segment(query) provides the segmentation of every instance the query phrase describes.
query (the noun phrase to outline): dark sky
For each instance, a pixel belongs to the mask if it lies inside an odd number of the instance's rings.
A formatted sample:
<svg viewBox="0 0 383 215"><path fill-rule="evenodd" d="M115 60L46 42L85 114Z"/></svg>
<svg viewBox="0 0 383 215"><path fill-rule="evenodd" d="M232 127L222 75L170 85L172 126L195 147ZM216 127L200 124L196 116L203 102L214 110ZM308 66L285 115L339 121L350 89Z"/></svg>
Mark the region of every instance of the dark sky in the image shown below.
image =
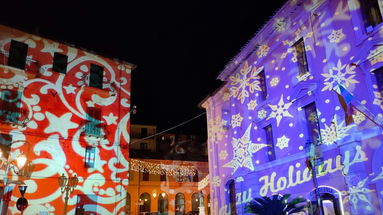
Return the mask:
<svg viewBox="0 0 383 215"><path fill-rule="evenodd" d="M137 106L137 114L132 117L132 123L158 125L159 131L172 127L194 117L204 111L198 108L198 104L210 93L220 86L221 82L216 79L222 69L240 50L272 15L281 7L285 0L258 1L254 0L221 1L197 0L151 1L136 0L104 1L8 1L2 2L0 17L0 23L13 27L48 38L73 44L94 51L99 54L118 58L137 65L137 69L132 72L132 104ZM206 135L206 117L204 116L173 131Z"/></svg>

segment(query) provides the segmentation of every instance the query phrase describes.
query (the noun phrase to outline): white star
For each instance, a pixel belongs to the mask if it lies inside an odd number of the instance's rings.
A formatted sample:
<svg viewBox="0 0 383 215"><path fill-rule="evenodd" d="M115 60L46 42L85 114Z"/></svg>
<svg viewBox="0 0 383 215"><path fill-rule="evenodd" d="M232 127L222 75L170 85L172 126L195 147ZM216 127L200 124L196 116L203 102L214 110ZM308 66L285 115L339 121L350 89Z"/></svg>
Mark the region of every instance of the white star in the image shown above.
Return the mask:
<svg viewBox="0 0 383 215"><path fill-rule="evenodd" d="M104 120L105 119L107 123L107 125L116 124L117 124L116 119L117 121L118 117L113 115L113 113L111 113L107 116L103 116Z"/></svg>
<svg viewBox="0 0 383 215"><path fill-rule="evenodd" d="M59 48L58 49L59 44L55 42L51 43L50 44L47 40L43 40L44 46L44 48L40 51L43 52L49 53L53 56L54 56L54 52L62 52L63 50Z"/></svg>
<svg viewBox="0 0 383 215"><path fill-rule="evenodd" d="M71 117L72 117L72 113L68 113L61 115L63 116L58 117L53 114L49 112L45 112L45 113L50 124L49 125L44 131L46 133L51 133L56 132L60 133L63 138L66 139L68 136L68 130L73 128L77 128L78 126L79 125L75 123L70 121Z"/></svg>
<svg viewBox="0 0 383 215"><path fill-rule="evenodd" d="M62 87L66 90L67 95L68 94L73 94L71 93L75 94L75 90L76 88L70 84L70 85Z"/></svg>
<svg viewBox="0 0 383 215"><path fill-rule="evenodd" d="M241 138L235 139L237 138L232 138L233 152L233 158L230 162L223 165L223 167L233 168L233 174L238 168L243 167L245 167L252 171L254 171L254 166L252 160L253 153L257 152L263 148L268 146L267 144L259 143L254 143L252 142L250 137L251 129L251 125L249 125L249 126Z"/></svg>

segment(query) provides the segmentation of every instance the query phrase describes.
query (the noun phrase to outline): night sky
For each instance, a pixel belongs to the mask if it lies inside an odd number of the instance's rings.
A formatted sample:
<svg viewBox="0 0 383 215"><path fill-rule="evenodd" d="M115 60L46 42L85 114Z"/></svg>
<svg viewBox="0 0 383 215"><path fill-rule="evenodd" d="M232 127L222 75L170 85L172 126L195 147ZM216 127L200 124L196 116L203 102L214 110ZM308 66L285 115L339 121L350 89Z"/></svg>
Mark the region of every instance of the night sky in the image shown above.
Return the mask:
<svg viewBox="0 0 383 215"><path fill-rule="evenodd" d="M66 1L8 1L2 2L0 17L0 23L51 39L72 44L95 52L102 55L118 58L137 65L136 69L132 73L132 104L137 106L137 114L132 117L132 123L158 125L158 131L162 131L190 119L203 112L197 105L222 84L216 78L225 66L285 2L281 0L261 1L251 0L223 1L185 1L139 1L94 1L84 2ZM206 135L206 117L203 116L172 131L176 133L197 134Z"/></svg>

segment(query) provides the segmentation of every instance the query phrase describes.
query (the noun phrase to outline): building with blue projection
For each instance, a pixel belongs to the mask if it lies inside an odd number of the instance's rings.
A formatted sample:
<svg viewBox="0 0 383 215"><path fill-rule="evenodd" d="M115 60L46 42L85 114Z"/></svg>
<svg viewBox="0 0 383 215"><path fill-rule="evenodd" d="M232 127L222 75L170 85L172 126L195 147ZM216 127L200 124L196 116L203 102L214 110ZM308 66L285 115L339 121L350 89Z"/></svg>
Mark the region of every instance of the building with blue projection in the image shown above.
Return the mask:
<svg viewBox="0 0 383 215"><path fill-rule="evenodd" d="M269 20L226 66L217 78L224 82L222 86L204 100L200 105L207 110L209 163L211 194L212 214L245 214L245 205L255 197L290 194L294 197L301 196L316 205L318 195L324 214L348 215L361 214L382 214L383 206L383 95L383 25L382 16L383 2L378 0L312 0L308 1L290 0Z"/></svg>

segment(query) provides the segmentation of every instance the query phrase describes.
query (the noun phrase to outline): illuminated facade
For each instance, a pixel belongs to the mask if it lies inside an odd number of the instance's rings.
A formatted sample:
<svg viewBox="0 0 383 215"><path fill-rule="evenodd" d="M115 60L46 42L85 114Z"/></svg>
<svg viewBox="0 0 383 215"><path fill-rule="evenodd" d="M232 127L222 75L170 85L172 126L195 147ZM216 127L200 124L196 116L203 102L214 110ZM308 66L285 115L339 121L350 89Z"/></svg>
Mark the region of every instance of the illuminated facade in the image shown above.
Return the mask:
<svg viewBox="0 0 383 215"><path fill-rule="evenodd" d="M0 122L2 161L7 160L7 155L13 158L22 153L26 155L29 161L30 178L15 174L14 168L9 170L10 186L14 188L7 208L6 194L2 195L2 208L9 214L20 214L16 207L16 200L21 196L14 181L23 182L28 186L25 195L29 205L23 214L63 214L65 203L65 195L60 190L58 178L63 174L67 177L78 176L79 183L70 194L67 203L67 214L123 214L125 210L126 187L129 181L129 149L130 97L131 71L135 66L129 63L104 57L64 44L3 26L0 26L0 73L1 111ZM0 174L3 180L6 176L6 166L3 165ZM4 182L0 190L4 192Z"/></svg>
<svg viewBox="0 0 383 215"><path fill-rule="evenodd" d="M207 112L209 140L208 144L212 209L213 214L244 214L245 204L255 197L270 196L274 193L300 195L314 202L316 197L310 170L306 163L309 152L318 158L318 189L326 214L382 214L383 206L383 148L382 144L383 118L382 94L383 84L383 45L382 1L374 0L333 0L301 1L290 0L277 12L233 59L218 76L225 84L201 103ZM353 96L343 96L349 91Z"/></svg>
<svg viewBox="0 0 383 215"><path fill-rule="evenodd" d="M208 162L188 161L159 160L147 159L131 159L131 163L130 182L128 188L128 193L131 200L126 203L127 207L126 210L132 214L140 214L140 212L160 212L161 215L182 215L187 212L192 211L198 211L201 199L199 194L202 190L205 210L205 214L208 214L209 205L208 201L210 197L209 186L198 186L199 182L203 180L208 174Z"/></svg>

